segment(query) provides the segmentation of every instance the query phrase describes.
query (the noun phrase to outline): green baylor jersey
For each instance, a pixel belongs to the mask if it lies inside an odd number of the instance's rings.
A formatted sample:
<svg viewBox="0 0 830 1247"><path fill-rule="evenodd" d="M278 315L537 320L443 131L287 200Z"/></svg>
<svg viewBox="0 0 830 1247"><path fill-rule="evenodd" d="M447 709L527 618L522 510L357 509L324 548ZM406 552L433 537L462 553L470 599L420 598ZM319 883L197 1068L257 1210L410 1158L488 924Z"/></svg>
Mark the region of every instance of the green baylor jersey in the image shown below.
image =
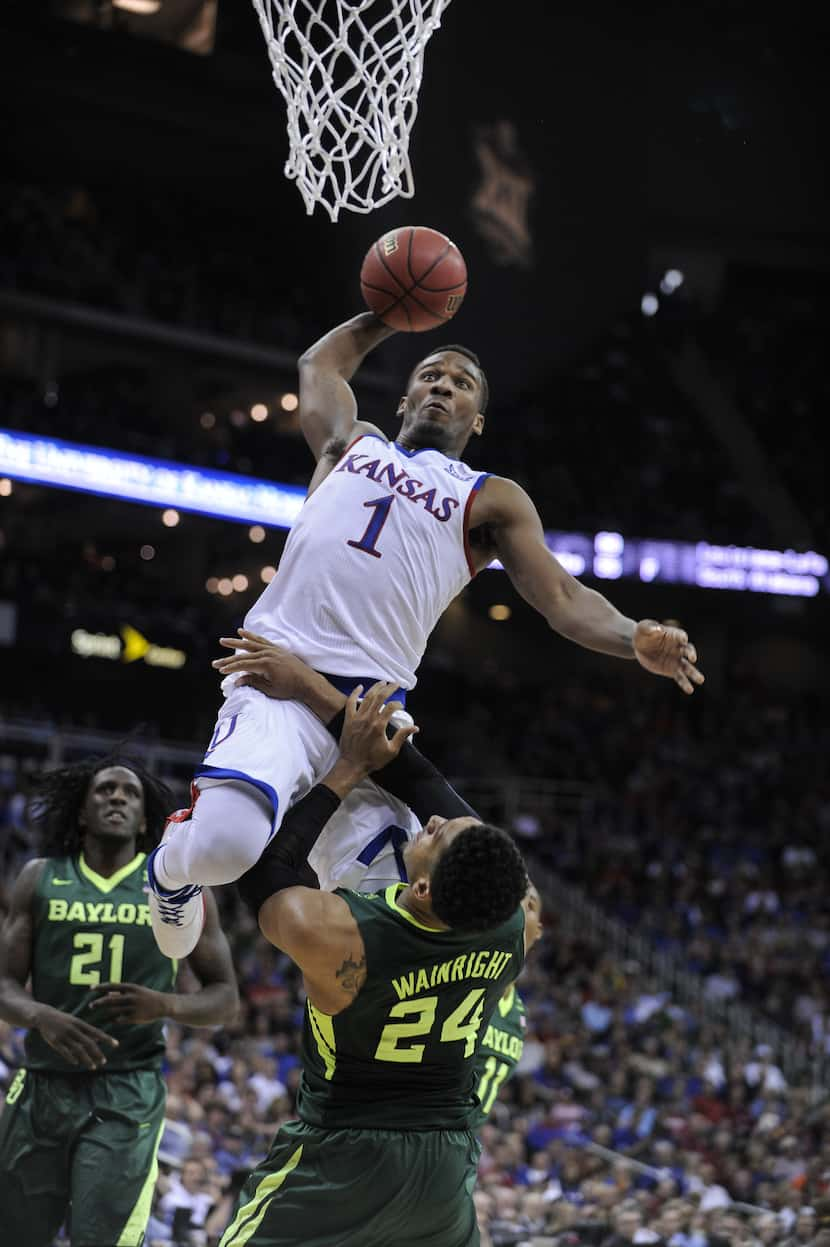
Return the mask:
<svg viewBox="0 0 830 1247"><path fill-rule="evenodd" d="M307 1124L328 1129L347 1127L401 1131L469 1129L476 1116L475 1061L481 1023L491 1015L506 986L516 978L524 959L524 915L520 906L506 922L490 931L475 934L427 928L397 903L404 884L396 884L379 894L364 895L338 888L358 924L365 947L366 981L351 1005L332 1017L307 1004L303 1038L303 1073L298 1100L298 1114Z"/></svg>
<svg viewBox="0 0 830 1247"><path fill-rule="evenodd" d="M478 1051L476 1065L476 1086L479 1105L474 1123L474 1129L480 1127L489 1115L501 1087L514 1070L522 1054L526 1024L525 1006L515 986L511 985L500 999L484 1031Z"/></svg>
<svg viewBox="0 0 830 1247"><path fill-rule="evenodd" d="M117 1038L120 1046L107 1053L106 1072L160 1067L164 1046L163 1023L117 1025L100 1020L89 1006L96 997L95 987L107 981L132 982L163 993L173 990L177 964L160 954L151 929L149 911L143 888L146 882L145 855L140 854L108 879L91 870L80 853L77 857L47 858L33 899L32 993L36 1000L77 1016ZM63 1060L34 1030L28 1031L25 1042L27 1068L77 1074L80 1068Z"/></svg>

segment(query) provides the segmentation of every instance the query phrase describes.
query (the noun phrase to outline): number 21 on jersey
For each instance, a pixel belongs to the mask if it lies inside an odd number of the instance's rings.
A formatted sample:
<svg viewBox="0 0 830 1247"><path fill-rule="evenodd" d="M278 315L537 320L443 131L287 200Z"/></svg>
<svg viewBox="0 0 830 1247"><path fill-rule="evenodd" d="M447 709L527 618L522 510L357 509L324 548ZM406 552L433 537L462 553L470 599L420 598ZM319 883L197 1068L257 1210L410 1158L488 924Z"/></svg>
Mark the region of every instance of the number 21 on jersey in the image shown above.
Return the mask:
<svg viewBox="0 0 830 1247"><path fill-rule="evenodd" d="M102 980L102 963L105 959L104 952L104 935L93 932L79 932L74 935L73 946L75 951L70 964L69 981L73 986L97 986ZM104 975L105 981L120 982L123 970L125 936L121 934L113 934L107 944L109 959L108 971Z"/></svg>

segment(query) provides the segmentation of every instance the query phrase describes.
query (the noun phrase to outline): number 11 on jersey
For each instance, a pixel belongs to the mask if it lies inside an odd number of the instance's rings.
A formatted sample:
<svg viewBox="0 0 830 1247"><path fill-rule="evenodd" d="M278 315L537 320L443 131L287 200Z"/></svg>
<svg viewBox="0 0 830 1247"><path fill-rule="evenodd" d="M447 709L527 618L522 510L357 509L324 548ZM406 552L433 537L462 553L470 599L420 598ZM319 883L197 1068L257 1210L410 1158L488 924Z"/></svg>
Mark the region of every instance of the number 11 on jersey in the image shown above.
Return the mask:
<svg viewBox="0 0 830 1247"><path fill-rule="evenodd" d="M376 544L387 518L395 496L391 494L364 502L362 506L374 510L372 516L362 536L359 541L348 540L347 544L354 548L374 557L381 558L382 554L376 549Z"/></svg>

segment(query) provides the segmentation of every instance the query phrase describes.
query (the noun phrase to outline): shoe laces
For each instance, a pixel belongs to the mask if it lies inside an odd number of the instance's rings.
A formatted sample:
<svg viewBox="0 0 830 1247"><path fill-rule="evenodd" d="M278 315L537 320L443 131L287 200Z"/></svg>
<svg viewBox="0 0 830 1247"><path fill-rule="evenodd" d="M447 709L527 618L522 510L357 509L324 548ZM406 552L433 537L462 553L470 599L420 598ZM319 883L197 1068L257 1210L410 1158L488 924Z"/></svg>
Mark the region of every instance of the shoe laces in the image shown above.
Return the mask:
<svg viewBox="0 0 830 1247"><path fill-rule="evenodd" d="M165 924L179 927L183 926L183 910L186 903L201 893L201 886L192 884L168 896L162 896L155 892L156 903L159 916Z"/></svg>
<svg viewBox="0 0 830 1247"><path fill-rule="evenodd" d="M177 903L172 904L160 899L157 902L157 909L160 919L167 925L172 925L178 927L182 927L182 906Z"/></svg>

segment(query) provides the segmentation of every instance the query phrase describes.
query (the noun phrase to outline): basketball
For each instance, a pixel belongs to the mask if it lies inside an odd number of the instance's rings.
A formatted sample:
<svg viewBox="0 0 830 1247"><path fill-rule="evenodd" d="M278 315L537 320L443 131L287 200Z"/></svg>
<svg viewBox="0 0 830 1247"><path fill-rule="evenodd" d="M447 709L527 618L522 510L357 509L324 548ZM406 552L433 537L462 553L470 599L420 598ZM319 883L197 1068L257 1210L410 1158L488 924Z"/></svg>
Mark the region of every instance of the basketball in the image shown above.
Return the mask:
<svg viewBox="0 0 830 1247"><path fill-rule="evenodd" d="M448 237L427 227L407 226L390 231L377 240L368 251L362 265L360 277L362 294L369 309L391 328L403 331L420 332L435 328L451 319L460 307L467 289L467 269L461 252Z"/></svg>

